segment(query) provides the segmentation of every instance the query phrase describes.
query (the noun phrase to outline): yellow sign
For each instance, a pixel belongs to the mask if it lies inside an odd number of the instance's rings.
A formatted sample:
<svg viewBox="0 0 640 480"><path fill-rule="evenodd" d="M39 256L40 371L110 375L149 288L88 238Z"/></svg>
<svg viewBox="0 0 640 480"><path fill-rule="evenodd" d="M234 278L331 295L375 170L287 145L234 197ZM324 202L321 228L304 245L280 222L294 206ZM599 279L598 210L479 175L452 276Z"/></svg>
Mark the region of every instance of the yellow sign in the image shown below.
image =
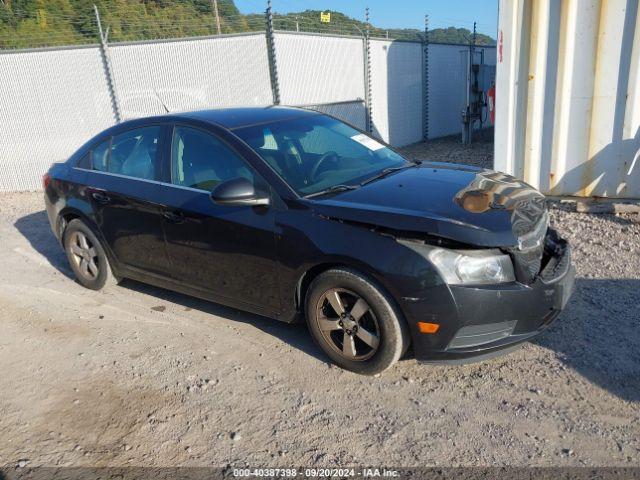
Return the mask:
<svg viewBox="0 0 640 480"><path fill-rule="evenodd" d="M321 12L320 15L320 19L322 23L330 23L331 19L331 12Z"/></svg>

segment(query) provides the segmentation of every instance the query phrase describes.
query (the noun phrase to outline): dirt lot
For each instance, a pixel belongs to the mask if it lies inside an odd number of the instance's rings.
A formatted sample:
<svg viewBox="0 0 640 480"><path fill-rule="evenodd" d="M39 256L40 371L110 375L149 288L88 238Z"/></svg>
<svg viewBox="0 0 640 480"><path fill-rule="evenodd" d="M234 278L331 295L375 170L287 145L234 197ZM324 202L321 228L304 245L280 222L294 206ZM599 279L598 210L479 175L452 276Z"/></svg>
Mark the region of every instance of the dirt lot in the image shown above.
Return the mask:
<svg viewBox="0 0 640 480"><path fill-rule="evenodd" d="M49 230L40 193L0 194L0 465L110 466L141 465L258 466L431 465L601 465L640 466L640 220L637 216L587 215L554 208L553 223L573 242L578 286L566 312L540 339L505 357L467 366L431 366L405 360L379 378L364 378L330 366L309 338L304 325L288 325L129 281L102 293L85 290L72 280L63 254ZM448 140L406 149L410 155L483 164L491 163L491 144L464 149Z"/></svg>

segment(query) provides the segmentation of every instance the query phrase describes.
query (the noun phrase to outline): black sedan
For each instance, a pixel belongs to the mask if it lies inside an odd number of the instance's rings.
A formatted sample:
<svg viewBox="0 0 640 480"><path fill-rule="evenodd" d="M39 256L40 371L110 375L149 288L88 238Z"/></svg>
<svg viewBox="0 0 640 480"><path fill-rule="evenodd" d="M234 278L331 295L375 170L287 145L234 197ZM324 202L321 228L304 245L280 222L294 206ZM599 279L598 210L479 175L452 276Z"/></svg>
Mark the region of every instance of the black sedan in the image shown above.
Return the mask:
<svg viewBox="0 0 640 480"><path fill-rule="evenodd" d="M67 162L53 165L44 178L46 208L53 232L61 242L80 284L96 290L126 277L288 322L304 317L314 340L340 366L364 374L375 374L389 368L411 347L417 360L461 362L495 355L540 333L556 318L572 293L574 274L568 244L549 226L544 197L532 187L506 174L459 165L410 161L375 139L331 117L302 109L273 107L214 110L138 119L111 127L82 146Z"/></svg>

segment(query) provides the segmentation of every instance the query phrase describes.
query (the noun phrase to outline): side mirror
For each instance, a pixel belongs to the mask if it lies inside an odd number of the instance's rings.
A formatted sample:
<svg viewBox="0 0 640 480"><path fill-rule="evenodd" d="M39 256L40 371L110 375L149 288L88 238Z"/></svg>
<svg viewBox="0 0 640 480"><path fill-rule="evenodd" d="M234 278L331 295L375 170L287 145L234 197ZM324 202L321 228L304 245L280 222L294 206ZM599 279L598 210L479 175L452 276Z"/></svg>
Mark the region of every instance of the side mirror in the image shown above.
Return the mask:
<svg viewBox="0 0 640 480"><path fill-rule="evenodd" d="M270 201L269 197L265 194L256 192L255 188L252 182L244 178L236 178L221 183L214 188L210 195L213 202L220 205L241 206L264 206L269 205Z"/></svg>

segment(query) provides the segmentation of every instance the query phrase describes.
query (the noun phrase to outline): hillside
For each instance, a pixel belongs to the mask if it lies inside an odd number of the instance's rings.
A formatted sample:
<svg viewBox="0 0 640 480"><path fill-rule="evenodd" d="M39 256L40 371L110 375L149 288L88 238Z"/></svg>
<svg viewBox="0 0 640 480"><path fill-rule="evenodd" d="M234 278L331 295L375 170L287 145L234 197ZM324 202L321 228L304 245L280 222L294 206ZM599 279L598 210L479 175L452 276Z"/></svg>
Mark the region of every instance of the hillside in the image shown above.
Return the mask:
<svg viewBox="0 0 640 480"><path fill-rule="evenodd" d="M320 10L307 10L302 12L274 16L274 25L275 29L296 30L296 22L300 31L308 31L358 35L366 28L365 22L347 16L340 12L331 11L331 24L320 22ZM466 44L470 42L472 34L469 30L464 28L449 27L445 29L440 28L429 31L429 40L434 43L449 43ZM424 31L415 29L385 29L372 26L370 31L372 36L376 37L423 41ZM495 45L495 39L483 34L477 34L476 45ZM259 15L250 15L253 21L259 20L264 23L263 17Z"/></svg>
<svg viewBox="0 0 640 480"><path fill-rule="evenodd" d="M0 48L20 48L95 43L97 39L97 29L93 7L94 2L98 7L104 28L109 28L109 41L126 41L211 35L216 33L216 23L211 0L0 0ZM320 11L307 10L299 13L274 14L274 28L282 30L294 30L351 35L359 35L365 28L365 23L332 10L330 23L320 23ZM264 30L264 16L260 14L242 15L231 0L218 0L218 6L222 33L231 33ZM468 43L472 34L466 29L452 27L445 29L437 29L430 32L430 41L444 43ZM372 26L371 36L413 40L422 40L424 32L413 29L383 29ZM494 44L495 40L485 35L478 35L477 44Z"/></svg>

